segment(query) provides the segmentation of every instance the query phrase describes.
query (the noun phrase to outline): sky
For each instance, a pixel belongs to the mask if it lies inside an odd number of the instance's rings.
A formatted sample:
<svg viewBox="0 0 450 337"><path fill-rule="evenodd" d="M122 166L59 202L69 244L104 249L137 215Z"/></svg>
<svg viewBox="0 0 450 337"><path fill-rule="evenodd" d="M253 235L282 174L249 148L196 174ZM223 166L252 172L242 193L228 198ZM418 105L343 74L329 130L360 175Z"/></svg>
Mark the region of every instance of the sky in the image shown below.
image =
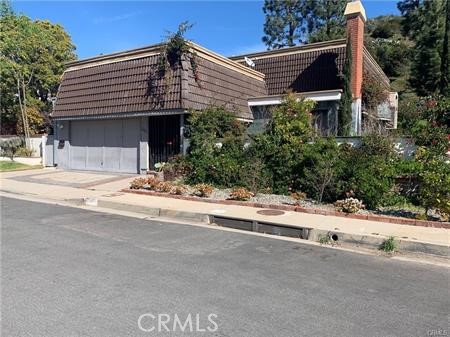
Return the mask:
<svg viewBox="0 0 450 337"><path fill-rule="evenodd" d="M80 59L98 55L146 46L161 42L169 31L176 31L179 23L187 20L195 25L185 36L203 46L218 53L229 56L259 51L267 49L261 41L263 31L264 15L262 11L263 1L116 1L24 1L16 0L11 3L15 11L35 19L48 20L53 23L60 23L69 34L77 48L76 53ZM396 5L396 1L388 0L362 0L368 18L389 14L399 14Z"/></svg>

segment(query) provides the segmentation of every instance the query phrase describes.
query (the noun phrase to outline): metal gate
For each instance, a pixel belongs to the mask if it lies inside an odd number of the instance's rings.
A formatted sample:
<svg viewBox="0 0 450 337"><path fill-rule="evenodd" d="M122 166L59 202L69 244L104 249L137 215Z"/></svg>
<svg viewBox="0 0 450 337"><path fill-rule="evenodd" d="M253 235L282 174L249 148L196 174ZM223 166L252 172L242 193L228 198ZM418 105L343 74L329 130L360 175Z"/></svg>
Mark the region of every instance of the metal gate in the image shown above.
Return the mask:
<svg viewBox="0 0 450 337"><path fill-rule="evenodd" d="M169 115L167 116L155 116L149 118L149 141L150 169L154 169L154 165L159 162L167 162L168 159L173 156L180 153L181 136L180 135L180 115Z"/></svg>

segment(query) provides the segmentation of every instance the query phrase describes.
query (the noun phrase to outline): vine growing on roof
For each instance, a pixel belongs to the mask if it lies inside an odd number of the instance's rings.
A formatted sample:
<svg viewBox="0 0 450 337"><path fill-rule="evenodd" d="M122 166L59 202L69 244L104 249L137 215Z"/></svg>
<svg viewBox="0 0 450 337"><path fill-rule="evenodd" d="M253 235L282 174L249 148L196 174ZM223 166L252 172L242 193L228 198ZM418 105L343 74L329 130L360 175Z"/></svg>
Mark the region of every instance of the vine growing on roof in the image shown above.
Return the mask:
<svg viewBox="0 0 450 337"><path fill-rule="evenodd" d="M187 21L180 23L176 32L168 34L163 45L156 64L150 73L148 79L148 95L156 98L163 99L162 95L167 93L173 74L181 66L183 55L190 63L195 80L199 85L198 66L195 51L192 50L190 44L184 37L184 34L194 26ZM158 85L155 82L159 80L163 80L164 93L162 93L157 90Z"/></svg>

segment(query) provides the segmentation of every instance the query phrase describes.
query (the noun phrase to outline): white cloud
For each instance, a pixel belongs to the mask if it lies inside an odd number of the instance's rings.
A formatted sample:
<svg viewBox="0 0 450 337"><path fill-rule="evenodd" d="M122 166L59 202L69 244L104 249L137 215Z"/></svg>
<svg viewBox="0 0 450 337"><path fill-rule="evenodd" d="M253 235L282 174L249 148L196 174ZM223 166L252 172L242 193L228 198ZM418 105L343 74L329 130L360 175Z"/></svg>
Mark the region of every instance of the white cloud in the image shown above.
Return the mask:
<svg viewBox="0 0 450 337"><path fill-rule="evenodd" d="M119 15L107 17L102 16L94 18L92 22L95 24L99 24L116 22L126 20L130 18L134 17L140 14L140 12L132 12L128 13L125 13L121 15Z"/></svg>

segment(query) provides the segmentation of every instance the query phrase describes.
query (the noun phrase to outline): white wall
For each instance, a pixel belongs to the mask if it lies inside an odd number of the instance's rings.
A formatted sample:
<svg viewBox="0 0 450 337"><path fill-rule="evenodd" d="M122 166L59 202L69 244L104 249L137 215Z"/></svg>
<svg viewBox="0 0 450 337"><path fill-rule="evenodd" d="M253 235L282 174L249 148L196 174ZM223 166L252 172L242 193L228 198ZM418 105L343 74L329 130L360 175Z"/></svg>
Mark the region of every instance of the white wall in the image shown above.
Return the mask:
<svg viewBox="0 0 450 337"><path fill-rule="evenodd" d="M43 137L45 137L41 135L38 135L28 138L28 142L30 146L30 147L33 151L32 157L42 157L43 153L42 145L43 143ZM0 141L6 140L14 138L20 138L17 136L0 136Z"/></svg>
<svg viewBox="0 0 450 337"><path fill-rule="evenodd" d="M416 147L412 138L407 138L401 137L394 140L394 146L397 152L401 154L406 158L410 158L415 154ZM360 146L362 139L361 137L336 137L337 144L343 144L345 143L350 144L353 146Z"/></svg>

